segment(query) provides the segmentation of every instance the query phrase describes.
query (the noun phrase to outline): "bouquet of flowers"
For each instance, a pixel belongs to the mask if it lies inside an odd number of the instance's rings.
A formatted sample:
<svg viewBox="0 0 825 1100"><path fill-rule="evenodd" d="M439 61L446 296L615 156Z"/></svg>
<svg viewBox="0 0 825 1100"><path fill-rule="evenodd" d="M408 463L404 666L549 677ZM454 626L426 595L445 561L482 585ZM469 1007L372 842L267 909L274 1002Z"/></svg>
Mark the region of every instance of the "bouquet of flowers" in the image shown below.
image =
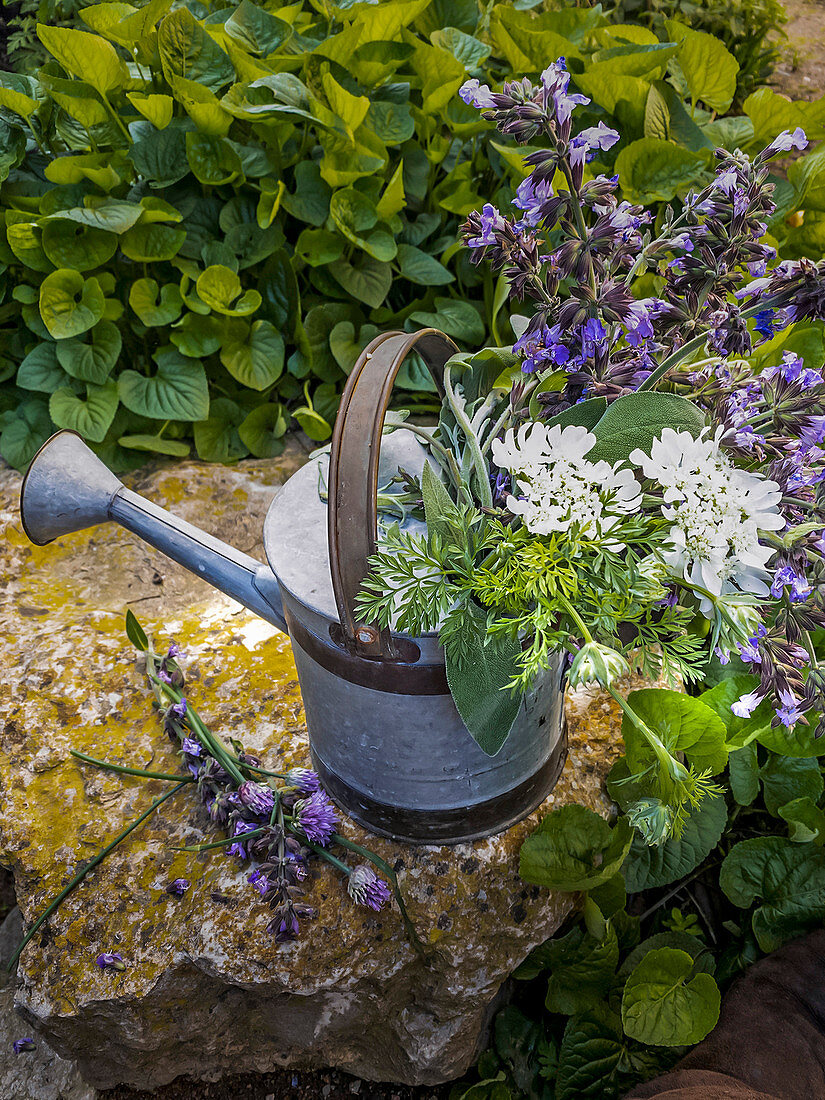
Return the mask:
<svg viewBox="0 0 825 1100"><path fill-rule="evenodd" d="M620 181L588 166L620 136L602 123L571 137L571 117L586 97L571 93L564 59L557 60L539 78L506 84L500 93L469 79L460 92L504 133L532 146L524 162L530 168L507 215L489 204L469 216L463 230L475 262L487 261L507 279L512 295L530 304L513 348L455 355L445 368L443 405L436 429L413 428L428 443L430 456L418 487L428 526L427 537L386 526L358 600L362 619L411 634L439 630L455 702L474 738L491 755L501 748L518 710L520 697L558 650L570 653L569 685L598 683L623 707L630 820L651 844L679 835L687 816L713 788L742 718L753 717L769 728L813 723L816 737L824 732L825 670L817 664L816 634L825 624L823 603L825 386L820 363L805 363L797 353L811 324L825 319L825 263L782 261L764 240L775 206L767 162L808 144L802 130L783 133L755 158L718 149L714 178L657 218L616 196ZM638 692L624 699L616 683L633 670L691 685L710 663L731 663L742 673L728 682L738 689L696 699L682 692ZM482 663L488 672L485 705L468 707L465 686Z"/></svg>

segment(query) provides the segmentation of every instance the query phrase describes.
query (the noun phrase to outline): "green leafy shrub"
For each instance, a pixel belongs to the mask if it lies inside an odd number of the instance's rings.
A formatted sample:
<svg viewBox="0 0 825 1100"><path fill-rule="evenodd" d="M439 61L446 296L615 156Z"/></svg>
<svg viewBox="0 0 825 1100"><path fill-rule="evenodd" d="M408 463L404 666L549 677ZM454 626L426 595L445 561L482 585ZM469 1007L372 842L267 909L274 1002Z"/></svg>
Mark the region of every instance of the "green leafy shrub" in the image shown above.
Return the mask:
<svg viewBox="0 0 825 1100"><path fill-rule="evenodd" d="M667 200L706 177L715 145L761 145L782 129L802 124L813 138L824 136L822 103L790 103L764 88L748 99L743 118L721 118L735 94L736 63L722 45L675 22L666 26L675 41L663 43L643 27L610 25L599 8L540 13L507 4L481 7L472 0L392 0L376 6L298 2L268 10L247 0L235 6L192 4L171 11L171 0L151 0L139 9L105 2L81 10L86 30L41 25L38 33L53 58L34 75L0 73L0 294L0 455L21 468L54 426L79 430L117 469L140 462L148 452L185 456L193 440L200 458L224 461L279 453L291 416L316 441L328 438L342 382L361 348L380 329L436 325L467 346L511 341L503 283L473 267L456 237L461 219L488 198L506 207L524 174L522 152L504 146L456 92L472 74L498 84L515 72L539 73L549 59L564 53L580 89L594 100L581 125L612 119L624 135L616 149L631 201ZM783 217L801 205L825 211L825 168L817 152L794 164L772 232L789 255L822 248L824 215L806 213L804 225L789 229ZM404 405L426 408L430 381L416 366L403 372Z"/></svg>
<svg viewBox="0 0 825 1100"><path fill-rule="evenodd" d="M671 0L621 0L608 10L617 22L636 22L659 32L667 19L674 19L696 30L711 34L725 45L739 65L736 99L740 102L758 86L769 80L778 57L775 37L787 21L787 14L778 0Z"/></svg>
<svg viewBox="0 0 825 1100"><path fill-rule="evenodd" d="M496 1017L491 1048L481 1058L474 1077L454 1087L451 1100L575 1100L585 1096L614 1100L638 1083L663 1072L716 1025L720 997L732 979L759 958L822 924L825 917L825 784L822 772L825 743L815 737L814 725L772 726L768 707L743 719L732 715L731 702L758 683L740 660L717 664L697 699L686 695L671 715L676 730L686 712L714 710L725 726L728 763L723 775L724 794L706 800L688 819L681 837L651 848L624 814L635 795L626 757L619 758L608 775L607 789L620 811L612 826L584 806L570 805L551 812L521 847L521 876L528 883L567 891L586 891L582 912L557 936L534 950L514 974L521 984L514 1002ZM673 707L673 693L656 691L664 707ZM821 638L816 650L821 661L824 648Z"/></svg>

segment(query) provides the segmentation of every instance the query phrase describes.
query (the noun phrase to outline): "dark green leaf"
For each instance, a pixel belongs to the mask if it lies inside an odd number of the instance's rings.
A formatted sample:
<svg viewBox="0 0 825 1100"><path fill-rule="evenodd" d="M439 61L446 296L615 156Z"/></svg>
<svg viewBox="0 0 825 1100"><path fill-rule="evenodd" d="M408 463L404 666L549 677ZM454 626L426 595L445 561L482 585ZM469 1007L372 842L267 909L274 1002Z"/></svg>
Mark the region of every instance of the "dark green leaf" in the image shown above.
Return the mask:
<svg viewBox="0 0 825 1100"><path fill-rule="evenodd" d="M825 918L825 848L811 844L799 844L785 838L770 836L744 840L734 846L725 859L720 872L720 886L729 899L740 908L749 909L758 902L752 916L752 928L760 947L766 952L774 951L788 941L821 924Z"/></svg>
<svg viewBox="0 0 825 1100"><path fill-rule="evenodd" d="M661 1046L682 1046L697 1043L710 1032L718 1020L720 1005L720 993L713 976L703 972L696 972L692 955L677 949L666 947L648 952L627 979L622 1000L622 1022L626 1033L641 1042Z"/></svg>
<svg viewBox="0 0 825 1100"><path fill-rule="evenodd" d="M613 829L597 814L583 806L572 804L553 811L543 819L534 833L525 840L520 853L520 876L528 882L554 889L568 891L589 890L606 882L618 872L632 844L633 828L621 817Z"/></svg>

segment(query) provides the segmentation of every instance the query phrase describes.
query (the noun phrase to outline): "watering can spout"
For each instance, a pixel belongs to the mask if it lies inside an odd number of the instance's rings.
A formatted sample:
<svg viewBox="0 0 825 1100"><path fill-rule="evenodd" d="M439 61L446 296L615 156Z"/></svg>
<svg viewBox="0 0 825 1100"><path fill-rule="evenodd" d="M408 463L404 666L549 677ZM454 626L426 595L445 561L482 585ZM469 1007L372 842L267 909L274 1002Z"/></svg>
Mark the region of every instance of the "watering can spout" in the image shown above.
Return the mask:
<svg viewBox="0 0 825 1100"><path fill-rule="evenodd" d="M61 431L51 437L35 455L26 474L21 491L20 510L24 531L34 544L43 545L60 536L108 521L116 522L240 603L282 631L286 629L278 583L271 570L256 560L173 515L125 487L73 431Z"/></svg>

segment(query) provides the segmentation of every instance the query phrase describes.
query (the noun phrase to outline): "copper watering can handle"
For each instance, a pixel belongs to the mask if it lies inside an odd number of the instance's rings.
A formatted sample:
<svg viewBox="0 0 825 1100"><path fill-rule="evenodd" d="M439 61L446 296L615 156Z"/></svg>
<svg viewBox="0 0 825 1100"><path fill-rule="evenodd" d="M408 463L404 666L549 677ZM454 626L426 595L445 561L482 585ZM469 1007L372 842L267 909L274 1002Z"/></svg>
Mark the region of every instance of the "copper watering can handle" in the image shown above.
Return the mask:
<svg viewBox="0 0 825 1100"><path fill-rule="evenodd" d="M356 621L354 608L356 596L368 570L367 561L376 548L378 467L383 426L396 377L406 357L414 351L420 355L431 372L440 396L443 392L442 374L444 365L459 349L449 337L435 329L424 329L415 333L389 332L373 339L356 362L344 389L332 437L329 472L328 537L332 582L343 635L342 642L349 651L362 657L380 660L399 660L400 654L390 631Z"/></svg>

